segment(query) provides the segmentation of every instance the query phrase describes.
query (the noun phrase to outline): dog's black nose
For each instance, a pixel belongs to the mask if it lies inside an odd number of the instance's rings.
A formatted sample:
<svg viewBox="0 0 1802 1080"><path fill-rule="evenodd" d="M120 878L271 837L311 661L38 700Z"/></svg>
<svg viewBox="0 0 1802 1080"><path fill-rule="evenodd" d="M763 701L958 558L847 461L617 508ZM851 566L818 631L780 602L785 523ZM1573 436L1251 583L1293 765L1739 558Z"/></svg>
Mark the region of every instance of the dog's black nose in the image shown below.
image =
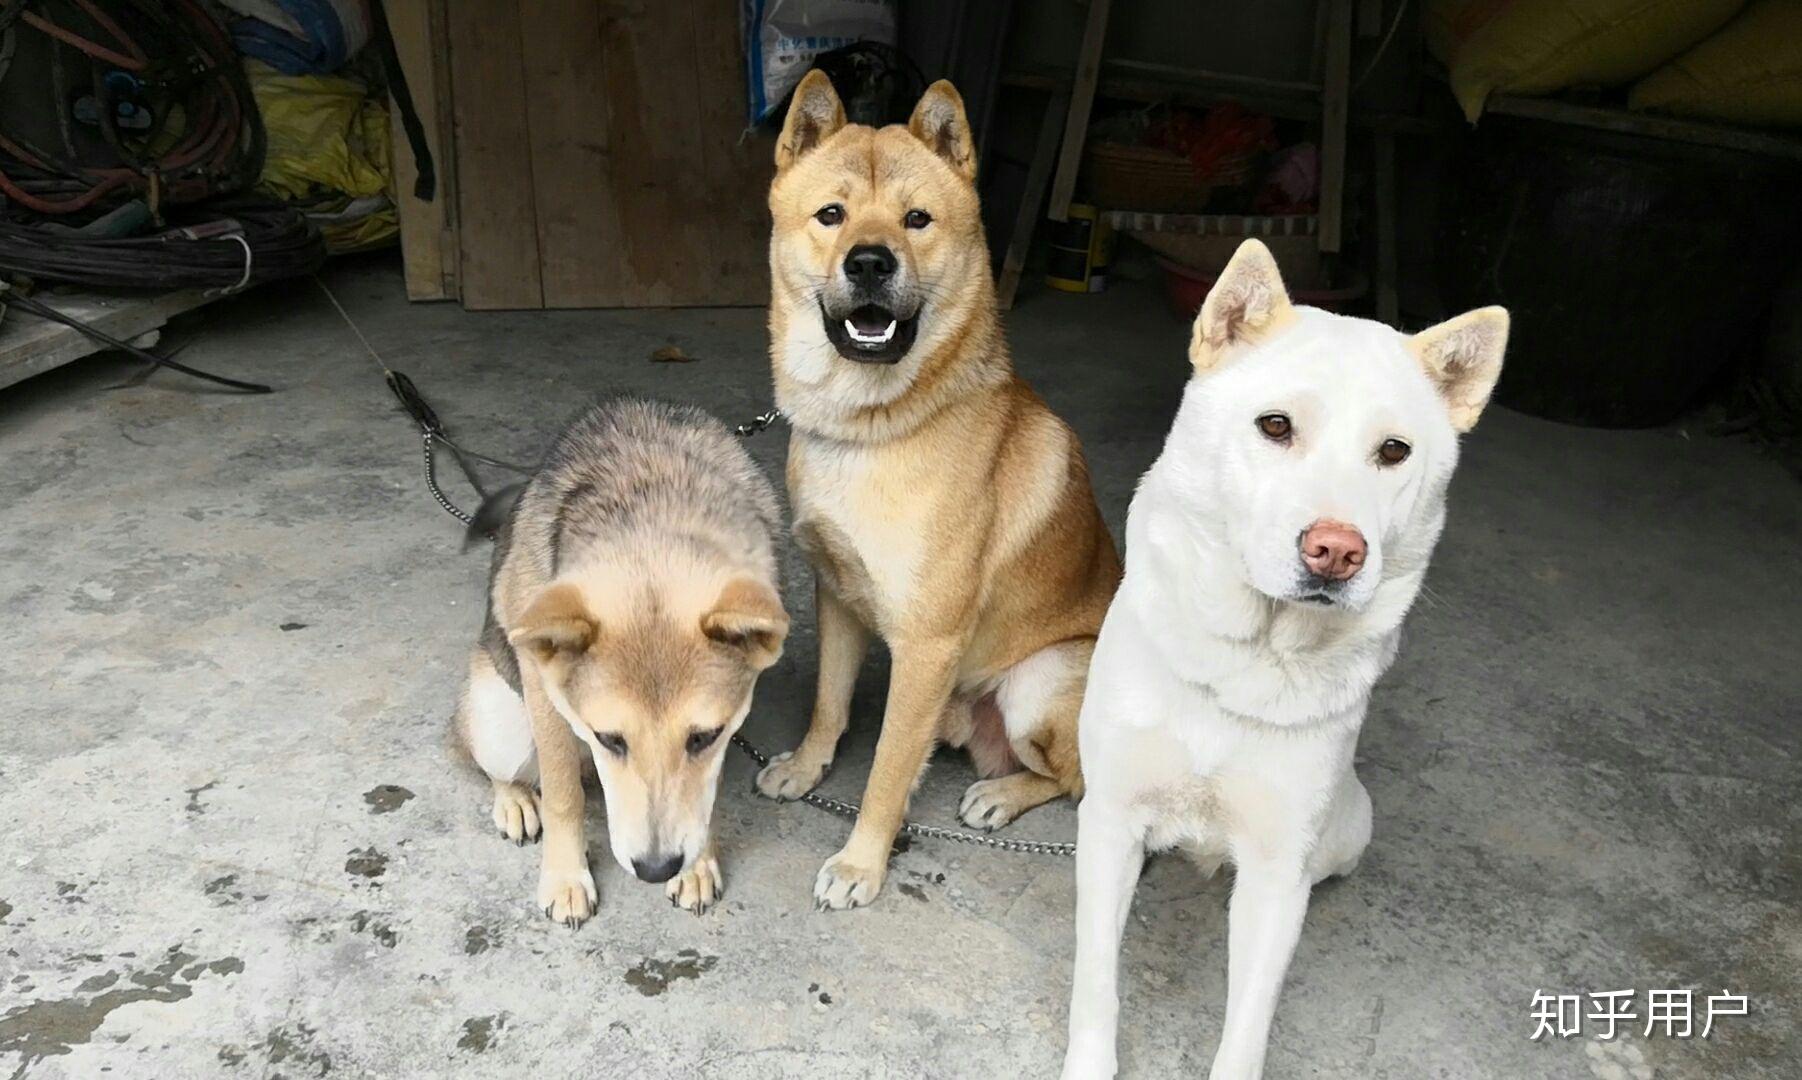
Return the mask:
<svg viewBox="0 0 1802 1080"><path fill-rule="evenodd" d="M894 274L898 266L897 259L891 249L880 245L857 245L850 250L845 259L844 268L847 277L854 286L865 288L873 288L881 285Z"/></svg>
<svg viewBox="0 0 1802 1080"><path fill-rule="evenodd" d="M667 881L681 871L684 860L681 852L670 856L651 859L632 859L632 867L637 877L643 881L651 883L661 883Z"/></svg>

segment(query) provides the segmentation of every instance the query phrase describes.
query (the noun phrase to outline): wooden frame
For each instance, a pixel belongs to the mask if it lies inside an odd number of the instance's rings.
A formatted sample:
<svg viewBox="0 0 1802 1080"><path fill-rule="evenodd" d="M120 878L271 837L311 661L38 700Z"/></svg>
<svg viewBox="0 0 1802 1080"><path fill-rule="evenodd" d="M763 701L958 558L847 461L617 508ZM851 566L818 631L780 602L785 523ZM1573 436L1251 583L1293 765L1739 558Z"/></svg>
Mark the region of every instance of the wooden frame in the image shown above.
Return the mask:
<svg viewBox="0 0 1802 1080"><path fill-rule="evenodd" d="M439 197L429 204L411 197L412 163L396 139L403 246L411 298L455 297L470 309L761 305L768 300L768 218L761 195L773 171L771 138L743 132L743 66L735 10L714 0L667 0L631 14L583 0L549 0L531 5L392 0L390 13L397 45L425 125L438 136L434 157L441 179Z"/></svg>
<svg viewBox="0 0 1802 1080"><path fill-rule="evenodd" d="M383 0L397 52L426 136L436 176L436 193L430 202L415 197L416 163L397 108L390 104L395 184L394 197L398 212L407 293L411 300L451 300L459 295L458 248L453 209L455 202L455 164L450 117L440 104L449 102L449 66L445 59L446 23L445 0Z"/></svg>

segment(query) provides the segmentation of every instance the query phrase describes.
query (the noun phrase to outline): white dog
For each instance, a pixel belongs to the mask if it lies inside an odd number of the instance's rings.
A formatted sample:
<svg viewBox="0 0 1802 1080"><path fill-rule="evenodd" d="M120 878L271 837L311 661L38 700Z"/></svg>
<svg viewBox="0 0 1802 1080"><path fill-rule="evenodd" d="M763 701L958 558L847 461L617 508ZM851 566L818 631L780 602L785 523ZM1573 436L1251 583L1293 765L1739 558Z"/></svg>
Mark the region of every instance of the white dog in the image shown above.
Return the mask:
<svg viewBox="0 0 1802 1080"><path fill-rule="evenodd" d="M1370 837L1371 803L1351 764L1372 686L1395 656L1400 626L1419 589L1444 519L1445 492L1458 456L1458 435L1474 425L1499 374L1508 328L1506 311L1485 307L1409 337L1378 323L1291 305L1268 249L1249 240L1237 252L1198 313L1188 353L1195 368L1163 452L1142 480L1128 515L1125 580L1099 634L1078 729L1087 793L1079 809L1077 939L1065 1080L1115 1075L1117 956L1128 908L1146 850L1183 845L1211 872L1226 860L1237 868L1229 916L1229 986L1223 1034L1210 1076L1216 1079L1260 1077L1275 1006L1314 882L1353 870Z"/></svg>

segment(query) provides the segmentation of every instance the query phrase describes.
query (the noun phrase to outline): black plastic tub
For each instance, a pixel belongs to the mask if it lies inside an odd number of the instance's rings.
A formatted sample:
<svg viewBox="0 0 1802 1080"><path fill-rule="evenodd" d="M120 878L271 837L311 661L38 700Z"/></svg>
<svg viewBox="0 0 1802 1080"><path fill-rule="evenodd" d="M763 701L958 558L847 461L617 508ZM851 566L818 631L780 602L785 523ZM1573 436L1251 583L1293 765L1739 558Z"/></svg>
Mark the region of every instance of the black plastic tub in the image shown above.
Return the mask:
<svg viewBox="0 0 1802 1080"><path fill-rule="evenodd" d="M1697 402L1738 350L1758 332L1784 269L1797 259L1802 232L1802 166L1755 155L1541 122L1486 116L1452 161L1441 208L1437 264L1440 294L1452 311L1498 302L1512 310L1513 331L1497 400L1537 416L1592 426L1643 427L1666 424Z"/></svg>

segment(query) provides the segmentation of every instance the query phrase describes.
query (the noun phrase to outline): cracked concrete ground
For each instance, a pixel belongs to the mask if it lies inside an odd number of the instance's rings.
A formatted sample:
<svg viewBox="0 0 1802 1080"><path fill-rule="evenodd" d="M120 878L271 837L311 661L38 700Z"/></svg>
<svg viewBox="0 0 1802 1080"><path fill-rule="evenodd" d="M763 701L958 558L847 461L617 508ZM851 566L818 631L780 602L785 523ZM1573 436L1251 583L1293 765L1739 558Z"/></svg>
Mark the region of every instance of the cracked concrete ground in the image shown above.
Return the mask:
<svg viewBox="0 0 1802 1080"><path fill-rule="evenodd" d="M225 301L203 315L184 361L278 384L272 397L233 397L166 374L129 386L130 365L96 358L0 393L0 823L0 1077L380 1076L1054 1076L1062 1053L1074 900L1071 863L921 841L904 850L873 909L816 914L808 890L847 826L811 808L754 799L749 760L733 755L717 808L728 896L698 920L620 872L590 831L601 913L575 934L542 918L531 900L537 856L493 836L484 785L452 764L441 742L464 654L478 627L485 562L421 488L417 437L392 406L378 373L310 282ZM1584 431L1497 411L1470 438L1445 540L1397 665L1379 687L1361 745L1377 835L1357 875L1318 891L1275 1024L1271 1077L1789 1078L1802 1071L1802 811L1794 800L1802 770L1802 488L1745 444L1677 433ZM474 314L406 303L391 261L339 264L328 278L370 337L475 448L529 460L586 396L618 389L692 401L737 420L768 404L761 311ZM1020 367L1083 437L1116 536L1134 480L1157 452L1185 373L1184 332L1147 285L1095 297L1033 296L1011 319ZM1225 880L1205 881L1180 857L1149 867L1125 940L1123 1075L1198 1076L1210 1061L1225 995ZM1709 1040L1644 1036L1638 1022L1619 1040L1530 1040L1532 993L1621 990L1678 989L1749 994L1750 1015L1719 1020ZM768 750L787 748L805 725L814 668L811 589L791 551L786 595L797 620L787 658L765 678L747 733ZM829 793L855 798L871 752L885 671L872 659ZM942 755L913 805L917 820L950 825L969 763ZM1012 836L1071 840L1075 811L1063 804L1027 814ZM767 433L752 450L777 471L785 440ZM673 342L692 363L650 363L651 350Z"/></svg>

